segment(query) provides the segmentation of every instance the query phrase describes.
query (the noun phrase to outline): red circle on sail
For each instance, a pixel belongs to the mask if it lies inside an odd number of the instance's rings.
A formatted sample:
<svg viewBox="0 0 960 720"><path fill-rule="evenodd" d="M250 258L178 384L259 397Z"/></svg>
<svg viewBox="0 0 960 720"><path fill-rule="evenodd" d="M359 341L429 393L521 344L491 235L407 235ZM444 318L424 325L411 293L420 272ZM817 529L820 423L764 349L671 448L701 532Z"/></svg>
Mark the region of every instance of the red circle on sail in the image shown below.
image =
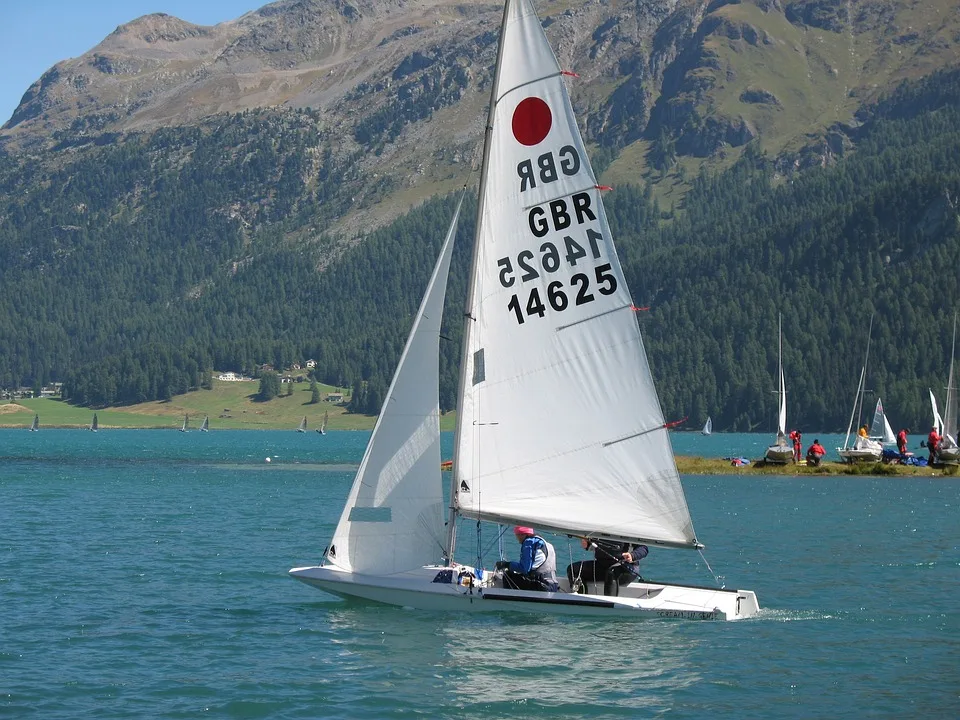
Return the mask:
<svg viewBox="0 0 960 720"><path fill-rule="evenodd" d="M546 102L538 97L528 97L519 103L514 111L512 122L512 127L515 138L522 144L528 146L539 144L548 134L552 126L552 113Z"/></svg>

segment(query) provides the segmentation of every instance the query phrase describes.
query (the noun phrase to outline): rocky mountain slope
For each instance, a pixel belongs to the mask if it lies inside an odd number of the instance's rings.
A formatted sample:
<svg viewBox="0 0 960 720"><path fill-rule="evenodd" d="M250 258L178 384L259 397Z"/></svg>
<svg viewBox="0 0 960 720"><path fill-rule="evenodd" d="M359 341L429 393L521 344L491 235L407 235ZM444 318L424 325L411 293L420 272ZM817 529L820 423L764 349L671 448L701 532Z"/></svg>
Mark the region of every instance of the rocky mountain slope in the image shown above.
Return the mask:
<svg viewBox="0 0 960 720"><path fill-rule="evenodd" d="M339 226L356 229L383 222L425 198L469 181L469 168L476 164L501 11L500 3L444 0L281 0L229 22L203 28L163 14L145 16L121 26L83 56L57 64L30 87L10 121L0 131L0 146L14 157L39 156L52 165L59 161L56 149L174 126L202 124L219 115L261 108L314 110L319 157L350 166L362 181L348 187L351 200L374 194L378 203L346 212ZM856 111L906 78L914 78L959 61L960 15L948 0L596 0L539 0L538 11L563 65L581 76L570 84L587 136L613 181L660 180L671 172L729 164L752 139L783 159L783 169L826 162L845 147L843 126L854 123ZM314 161L303 180L322 172L322 160Z"/></svg>

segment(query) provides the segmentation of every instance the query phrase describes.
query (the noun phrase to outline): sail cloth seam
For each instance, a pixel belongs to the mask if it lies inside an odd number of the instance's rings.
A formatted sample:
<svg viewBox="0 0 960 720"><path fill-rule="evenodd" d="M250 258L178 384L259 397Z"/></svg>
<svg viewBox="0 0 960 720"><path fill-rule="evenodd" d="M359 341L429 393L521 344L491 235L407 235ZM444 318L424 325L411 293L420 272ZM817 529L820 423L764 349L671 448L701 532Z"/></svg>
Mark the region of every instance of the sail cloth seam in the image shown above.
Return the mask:
<svg viewBox="0 0 960 720"><path fill-rule="evenodd" d="M579 320L575 322L564 325L559 325L556 329L556 333L570 328L585 322L590 322L598 318L626 309L632 309L632 304L628 304L623 306L611 309Z"/></svg>
<svg viewBox="0 0 960 720"><path fill-rule="evenodd" d="M563 73L559 70L558 72L549 74L543 76L520 84L505 91L497 98L496 102L497 106L508 95L526 86L557 77L562 77Z"/></svg>

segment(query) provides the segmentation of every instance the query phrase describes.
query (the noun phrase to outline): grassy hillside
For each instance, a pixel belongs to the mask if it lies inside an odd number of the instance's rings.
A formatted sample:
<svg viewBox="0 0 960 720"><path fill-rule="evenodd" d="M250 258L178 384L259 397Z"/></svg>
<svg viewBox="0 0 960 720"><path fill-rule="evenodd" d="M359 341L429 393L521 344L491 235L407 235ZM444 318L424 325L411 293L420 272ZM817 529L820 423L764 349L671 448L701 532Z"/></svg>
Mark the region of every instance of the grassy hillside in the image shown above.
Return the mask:
<svg viewBox="0 0 960 720"><path fill-rule="evenodd" d="M311 406L309 383L295 383L292 396L281 396L265 403L254 400L259 387L258 382L224 382L214 379L212 389L196 391L176 396L170 402L151 402L96 411L101 428L180 428L185 414L189 415L191 428L197 429L205 416L210 416L210 429L296 429L303 417L307 416L308 430L312 431L321 425L325 413L329 413L328 428L332 430L371 430L376 420L373 416L349 413L344 406L322 401ZM32 398L0 404L0 427L29 427L34 414L39 414L41 427L84 427L89 426L94 410L72 406L58 399ZM456 414L446 413L441 420L442 430L453 430ZM339 389L332 386L319 384L321 397Z"/></svg>

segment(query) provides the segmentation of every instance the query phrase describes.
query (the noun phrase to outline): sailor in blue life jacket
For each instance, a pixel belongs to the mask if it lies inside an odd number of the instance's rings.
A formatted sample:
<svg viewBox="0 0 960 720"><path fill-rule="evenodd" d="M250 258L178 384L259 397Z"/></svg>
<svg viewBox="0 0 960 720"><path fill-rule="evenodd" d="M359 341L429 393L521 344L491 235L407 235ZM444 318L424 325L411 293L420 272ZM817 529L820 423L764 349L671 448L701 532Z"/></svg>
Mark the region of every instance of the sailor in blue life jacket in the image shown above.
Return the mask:
<svg viewBox="0 0 960 720"><path fill-rule="evenodd" d="M497 561L496 570L502 570L503 588L552 592L559 590L556 574L556 558L554 546L536 534L532 528L524 526L515 526L514 533L521 546L520 561Z"/></svg>
<svg viewBox="0 0 960 720"><path fill-rule="evenodd" d="M572 591L576 592L577 584L604 581L604 595L616 597L619 593L619 586L629 584L640 577L639 562L646 557L649 551L646 545L632 546L628 544L599 539L580 538L583 549L594 551L594 559L575 562L567 567L567 575Z"/></svg>

